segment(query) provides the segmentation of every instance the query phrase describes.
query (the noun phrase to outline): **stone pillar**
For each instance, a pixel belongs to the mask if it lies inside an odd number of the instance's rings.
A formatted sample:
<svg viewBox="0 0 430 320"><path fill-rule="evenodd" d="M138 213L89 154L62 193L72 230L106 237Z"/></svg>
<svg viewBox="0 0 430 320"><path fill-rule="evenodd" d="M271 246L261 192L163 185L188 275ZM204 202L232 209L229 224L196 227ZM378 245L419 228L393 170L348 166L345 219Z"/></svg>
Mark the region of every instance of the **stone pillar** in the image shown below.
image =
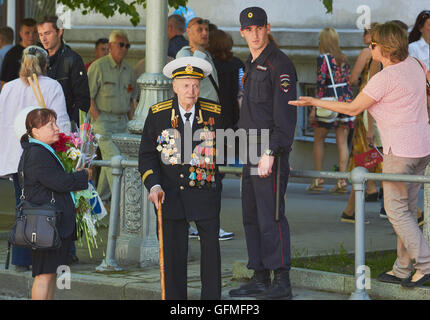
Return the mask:
<svg viewBox="0 0 430 320"><path fill-rule="evenodd" d="M8 26L14 30L16 32L15 28L16 24L16 0L7 0L7 26Z"/></svg>
<svg viewBox="0 0 430 320"><path fill-rule="evenodd" d="M129 160L137 160L141 137L145 121L150 107L158 102L169 99L171 83L162 73L167 57L167 15L168 11L167 0L147 0L146 50L146 72L137 81L141 91L140 100L133 119L128 123L128 129L130 133L114 135L113 140L120 150L123 157ZM158 264L158 243L156 233L156 215L153 205L147 201L148 192L143 185L137 168L125 168L121 185L120 222L119 237L117 241L116 258L119 264L125 265L138 264L142 267Z"/></svg>

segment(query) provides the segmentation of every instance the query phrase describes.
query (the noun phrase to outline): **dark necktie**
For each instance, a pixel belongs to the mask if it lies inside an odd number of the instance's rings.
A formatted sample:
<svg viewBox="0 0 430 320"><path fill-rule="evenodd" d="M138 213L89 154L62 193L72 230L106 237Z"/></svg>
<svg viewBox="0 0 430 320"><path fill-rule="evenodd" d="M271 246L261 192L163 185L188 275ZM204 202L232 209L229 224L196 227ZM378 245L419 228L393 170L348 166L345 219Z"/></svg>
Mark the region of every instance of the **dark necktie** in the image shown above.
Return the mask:
<svg viewBox="0 0 430 320"><path fill-rule="evenodd" d="M191 130L191 125L190 118L192 114L193 113L185 113L186 120L185 127L186 128L190 130Z"/></svg>

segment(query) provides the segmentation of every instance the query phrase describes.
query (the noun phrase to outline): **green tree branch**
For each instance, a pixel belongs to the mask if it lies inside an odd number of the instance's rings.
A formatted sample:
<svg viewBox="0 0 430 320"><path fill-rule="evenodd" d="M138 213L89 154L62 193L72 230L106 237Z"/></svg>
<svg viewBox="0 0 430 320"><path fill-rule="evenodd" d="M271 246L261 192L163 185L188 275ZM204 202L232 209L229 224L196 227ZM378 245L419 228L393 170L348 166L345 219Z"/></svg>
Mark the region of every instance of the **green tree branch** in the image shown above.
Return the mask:
<svg viewBox="0 0 430 320"><path fill-rule="evenodd" d="M146 0L136 0L132 1L116 0L57 0L57 2L62 4L66 6L72 10L79 10L85 15L91 12L99 13L108 18L112 17L117 13L128 16L130 17L130 21L134 26L138 25L140 21L140 17L137 11L137 7L144 6L142 7L146 8ZM176 9L180 6L186 6L188 0L168 0L168 5Z"/></svg>

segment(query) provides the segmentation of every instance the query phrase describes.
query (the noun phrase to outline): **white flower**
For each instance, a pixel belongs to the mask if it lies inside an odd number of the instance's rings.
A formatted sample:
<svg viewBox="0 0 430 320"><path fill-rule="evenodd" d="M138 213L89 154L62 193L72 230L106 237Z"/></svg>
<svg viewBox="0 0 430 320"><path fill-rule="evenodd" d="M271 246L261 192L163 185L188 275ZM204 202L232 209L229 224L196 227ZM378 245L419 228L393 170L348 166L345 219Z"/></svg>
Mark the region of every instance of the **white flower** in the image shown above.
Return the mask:
<svg viewBox="0 0 430 320"><path fill-rule="evenodd" d="M73 160L75 160L81 157L81 153L80 150L79 150L75 148L70 148L67 152L67 156Z"/></svg>

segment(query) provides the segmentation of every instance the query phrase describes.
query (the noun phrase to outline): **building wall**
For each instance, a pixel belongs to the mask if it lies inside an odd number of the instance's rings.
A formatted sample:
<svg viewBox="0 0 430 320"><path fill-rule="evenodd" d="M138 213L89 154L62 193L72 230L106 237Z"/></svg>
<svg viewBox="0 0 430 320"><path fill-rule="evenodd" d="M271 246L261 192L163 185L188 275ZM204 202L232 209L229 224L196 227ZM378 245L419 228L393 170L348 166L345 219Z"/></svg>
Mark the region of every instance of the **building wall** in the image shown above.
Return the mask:
<svg viewBox="0 0 430 320"><path fill-rule="evenodd" d="M402 0L333 0L333 14L326 14L321 0L278 0L274 1L262 0L249 1L245 0L189 0L188 5L197 15L208 19L222 29L229 32L232 36L235 44L234 51L237 56L245 60L249 53L248 49L239 32L239 15L242 9L251 6L259 6L265 8L272 30L272 34L282 50L289 55L296 67L300 82L312 83L316 82L316 58L319 54L318 47L318 34L322 28L330 26L336 28L339 33L341 47L347 55L352 66L363 45L362 40L362 29L357 28L357 23L362 22L366 12L356 10L364 5L370 7L370 22L383 22L395 19L401 20L412 27L419 12L425 9L429 9L429 2L425 0L416 0L409 2ZM69 44L79 52L86 62L93 59L93 44L99 37L108 37L111 30L121 28L127 31L132 46L127 61L133 65L139 60L144 58L145 46L145 31L146 11L140 7L141 22L137 27L133 27L126 16L117 15L108 19L98 14L90 14L85 16L78 12L72 12L71 17L72 29L65 31L65 38ZM312 150L312 139L306 139L298 138L294 145L294 149L291 159L292 166L296 169L313 169ZM324 162L324 170L330 170L337 161L337 153L336 146L331 138L326 147L326 156ZM302 133L298 132L296 136L300 137ZM169 14L173 12L171 7Z"/></svg>

